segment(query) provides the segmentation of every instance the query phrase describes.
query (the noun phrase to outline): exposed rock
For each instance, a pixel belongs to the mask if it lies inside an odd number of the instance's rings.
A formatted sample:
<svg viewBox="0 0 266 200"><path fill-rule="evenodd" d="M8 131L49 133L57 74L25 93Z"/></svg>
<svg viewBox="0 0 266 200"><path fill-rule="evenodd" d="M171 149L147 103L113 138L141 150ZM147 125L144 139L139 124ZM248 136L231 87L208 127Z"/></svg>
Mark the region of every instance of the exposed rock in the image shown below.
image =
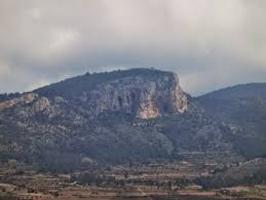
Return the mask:
<svg viewBox="0 0 266 200"><path fill-rule="evenodd" d="M93 115L97 115L106 111L120 111L125 113L134 114L137 118L146 119L158 117L164 115L178 112L183 113L187 108L187 99L186 95L180 87L177 76L173 73L168 73L161 76L149 78L140 75L138 76L128 77L101 84L91 91L87 92L84 92L80 98L80 101L87 104Z"/></svg>
<svg viewBox="0 0 266 200"><path fill-rule="evenodd" d="M49 102L48 98L44 97L42 97L35 102L34 103L32 106L32 109L34 113L41 112L48 108L50 106L50 102Z"/></svg>
<svg viewBox="0 0 266 200"><path fill-rule="evenodd" d="M25 105L30 103L34 101L38 96L38 94L32 93L27 93L25 94L20 97L5 101L0 103L0 111L5 110L5 109L10 108L19 104L20 105Z"/></svg>

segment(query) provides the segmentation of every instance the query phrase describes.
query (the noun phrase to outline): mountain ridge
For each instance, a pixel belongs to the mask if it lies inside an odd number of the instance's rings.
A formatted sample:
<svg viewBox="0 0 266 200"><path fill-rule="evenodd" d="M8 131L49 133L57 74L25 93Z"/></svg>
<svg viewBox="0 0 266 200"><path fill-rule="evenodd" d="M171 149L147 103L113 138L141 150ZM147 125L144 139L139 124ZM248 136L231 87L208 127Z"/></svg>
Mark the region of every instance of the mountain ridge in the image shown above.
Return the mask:
<svg viewBox="0 0 266 200"><path fill-rule="evenodd" d="M30 92L17 95L13 98L3 97L8 101L0 101L0 134L2 141L0 145L0 157L7 159L13 158L23 162L27 162L46 170L73 170L81 167L83 158L88 158L96 163L122 163L134 161L142 162L151 159L179 159L179 154L183 152L197 152L208 153L213 152L222 153L226 152L237 160L246 154L242 152L244 147L237 139L242 135L248 135L237 124L233 126L229 123L214 119L208 112L207 108L199 98L193 98L182 90L177 77L174 73L151 69L133 69L129 70L92 74L87 74L62 81ZM136 95L130 100L132 92Z"/></svg>

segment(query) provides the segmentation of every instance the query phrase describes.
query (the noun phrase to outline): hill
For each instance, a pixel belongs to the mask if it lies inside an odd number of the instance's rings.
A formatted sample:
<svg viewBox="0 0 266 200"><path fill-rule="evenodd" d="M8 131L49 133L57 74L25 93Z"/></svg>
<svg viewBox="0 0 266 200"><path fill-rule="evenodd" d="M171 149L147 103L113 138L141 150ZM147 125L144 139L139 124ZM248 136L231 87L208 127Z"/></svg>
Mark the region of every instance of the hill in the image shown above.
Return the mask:
<svg viewBox="0 0 266 200"><path fill-rule="evenodd" d="M0 127L1 139L0 154L3 159L15 159L22 162L26 162L46 170L60 171L66 171L79 168L90 160L90 164L138 162L160 159L176 159L179 152L230 152L234 151L230 140L236 130L232 130L227 125L219 123L206 116L198 104L194 102L192 98L182 90L176 74L152 69L130 69L132 70L118 71L105 73L87 74L62 81L31 92L21 94L13 98L0 102Z"/></svg>
<svg viewBox="0 0 266 200"><path fill-rule="evenodd" d="M234 141L235 145L239 151L248 157L252 158L266 155L266 112L266 83L252 83L250 84L245 84L227 88L206 94L195 99L204 109L207 114L217 120L224 122L235 128L241 129L241 134L236 136Z"/></svg>

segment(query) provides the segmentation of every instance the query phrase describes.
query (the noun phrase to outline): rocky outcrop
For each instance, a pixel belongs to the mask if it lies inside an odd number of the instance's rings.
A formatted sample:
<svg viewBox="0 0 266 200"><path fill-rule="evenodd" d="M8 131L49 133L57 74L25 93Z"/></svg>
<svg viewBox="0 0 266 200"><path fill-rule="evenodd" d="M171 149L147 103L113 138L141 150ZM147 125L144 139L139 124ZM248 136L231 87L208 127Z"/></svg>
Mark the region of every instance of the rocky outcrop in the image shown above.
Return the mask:
<svg viewBox="0 0 266 200"><path fill-rule="evenodd" d="M50 100L49 102L48 98L44 97L39 98L35 103L34 101L34 104L32 106L32 110L34 113L41 112L50 107Z"/></svg>
<svg viewBox="0 0 266 200"><path fill-rule="evenodd" d="M56 97L50 100L46 97L41 96L36 93L30 92L31 93L27 93L23 94L19 97L9 100L4 101L0 103L0 114L5 115L6 112L18 120L19 119L23 119L26 121L39 115L39 116L51 118L55 117L61 114L60 101L60 97Z"/></svg>
<svg viewBox="0 0 266 200"><path fill-rule="evenodd" d="M128 70L117 71L106 73L87 74L62 81L43 88L38 89L34 92L49 99L54 99L60 97L63 101L68 103L75 107L75 109L92 119L98 116L102 113L111 112L118 112L130 114L138 118L145 119L154 118L175 113L182 113L186 111L188 102L187 97L180 86L178 78L175 73L162 71L153 69L146 69L140 68Z"/></svg>
<svg viewBox="0 0 266 200"><path fill-rule="evenodd" d="M140 75L113 80L99 85L94 89L88 92L84 92L79 99L83 104L86 104L92 115L97 115L103 112L114 111L118 111L130 114L133 114L137 117L143 119L155 118L160 116L175 113L182 113L186 111L187 107L187 96L180 87L177 75L173 73L163 73L155 77L147 77Z"/></svg>
<svg viewBox="0 0 266 200"><path fill-rule="evenodd" d="M38 96L38 94L32 93L27 93L25 94L24 94L20 97L5 101L0 103L0 111L5 110L5 109L13 107L17 105L21 105L22 106L30 103L34 101Z"/></svg>

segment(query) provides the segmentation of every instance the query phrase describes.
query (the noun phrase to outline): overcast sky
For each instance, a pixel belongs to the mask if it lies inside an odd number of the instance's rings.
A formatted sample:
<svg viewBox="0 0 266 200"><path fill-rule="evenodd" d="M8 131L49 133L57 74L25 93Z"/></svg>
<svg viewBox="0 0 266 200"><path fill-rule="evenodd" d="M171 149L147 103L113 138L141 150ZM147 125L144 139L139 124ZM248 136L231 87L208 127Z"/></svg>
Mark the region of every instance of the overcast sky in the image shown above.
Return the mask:
<svg viewBox="0 0 266 200"><path fill-rule="evenodd" d="M165 70L172 70L178 74L183 88L194 96L219 88L239 83L256 82L266 82L266 0L260 0L39 0L0 0L0 93L30 90L71 76L89 72L138 67L152 67Z"/></svg>

